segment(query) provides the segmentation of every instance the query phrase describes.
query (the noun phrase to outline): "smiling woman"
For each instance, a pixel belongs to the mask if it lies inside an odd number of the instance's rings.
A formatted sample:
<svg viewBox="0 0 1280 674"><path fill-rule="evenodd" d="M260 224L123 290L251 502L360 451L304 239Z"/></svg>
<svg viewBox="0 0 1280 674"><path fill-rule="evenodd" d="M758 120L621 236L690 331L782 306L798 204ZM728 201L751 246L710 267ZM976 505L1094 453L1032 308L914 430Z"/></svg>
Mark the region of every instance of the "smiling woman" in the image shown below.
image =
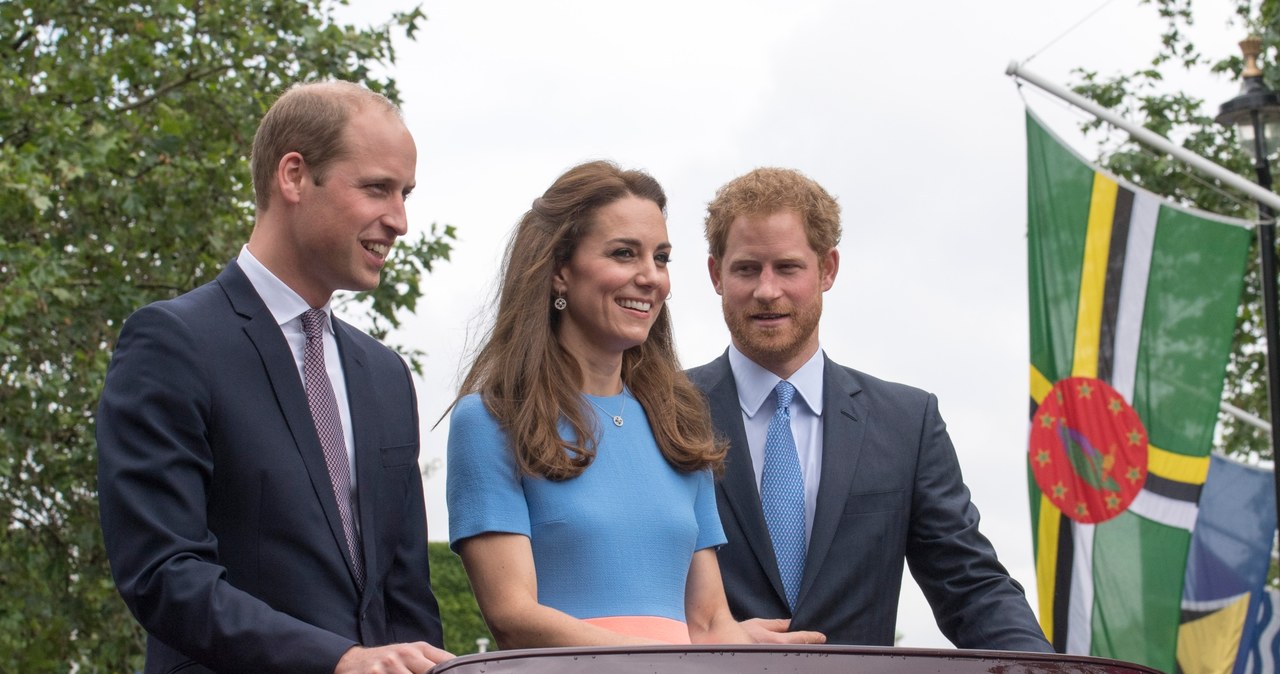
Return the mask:
<svg viewBox="0 0 1280 674"><path fill-rule="evenodd" d="M452 411L447 462L451 543L465 564L486 621L502 648L548 646L749 641L728 611L713 547L725 543L716 508L711 474L723 461L723 448L715 442L703 400L681 372L674 353L670 315L664 303L670 289L665 193L651 176L596 161L573 168L558 179L522 218L509 244L494 327L479 350Z"/></svg>
<svg viewBox="0 0 1280 674"><path fill-rule="evenodd" d="M629 196L601 208L595 216L595 224L577 246L573 255L554 276L553 284L557 297L565 297L566 308L557 333L561 345L579 360L589 381L584 381L584 391L601 395L616 394L616 355L645 341L670 289L667 267L670 255L665 218L657 204L650 200Z"/></svg>

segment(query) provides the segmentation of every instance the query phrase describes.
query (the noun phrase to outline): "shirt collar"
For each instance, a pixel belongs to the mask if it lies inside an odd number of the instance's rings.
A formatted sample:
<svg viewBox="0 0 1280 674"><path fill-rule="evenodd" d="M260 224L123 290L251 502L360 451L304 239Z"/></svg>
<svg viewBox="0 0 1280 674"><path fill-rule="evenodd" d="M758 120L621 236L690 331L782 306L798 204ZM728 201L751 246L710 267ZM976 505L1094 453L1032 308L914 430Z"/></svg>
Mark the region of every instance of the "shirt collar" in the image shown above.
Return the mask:
<svg viewBox="0 0 1280 674"><path fill-rule="evenodd" d="M753 418L761 409L781 378L751 360L731 344L728 353L730 366L733 373L738 393L740 407L747 418ZM822 415L824 354L821 348L787 380L795 387L798 394L815 416Z"/></svg>
<svg viewBox="0 0 1280 674"><path fill-rule="evenodd" d="M290 321L297 319L306 311L311 308L305 300L276 276L251 253L245 244L236 260L277 323L282 326ZM322 308L331 319L331 304L327 302ZM326 324L329 331L333 332L332 320L327 320Z"/></svg>

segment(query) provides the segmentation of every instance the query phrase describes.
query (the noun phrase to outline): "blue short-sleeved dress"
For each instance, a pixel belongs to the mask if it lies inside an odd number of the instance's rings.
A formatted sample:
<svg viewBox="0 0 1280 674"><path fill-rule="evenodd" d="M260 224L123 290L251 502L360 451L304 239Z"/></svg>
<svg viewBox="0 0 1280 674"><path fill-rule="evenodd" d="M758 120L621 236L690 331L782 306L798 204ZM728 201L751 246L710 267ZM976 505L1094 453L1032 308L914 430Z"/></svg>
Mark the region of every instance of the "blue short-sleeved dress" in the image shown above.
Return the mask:
<svg viewBox="0 0 1280 674"><path fill-rule="evenodd" d="M462 398L452 411L448 443L447 494L451 544L482 533L499 532L525 535L530 539L538 585L538 602L581 619L652 616L683 622L686 579L694 551L726 543L717 511L710 471L680 472L664 461L640 404L627 393L612 397L587 396L597 412L598 443L595 461L578 477L562 481L519 475L506 434L475 393ZM626 423L619 428L603 410L620 410Z"/></svg>

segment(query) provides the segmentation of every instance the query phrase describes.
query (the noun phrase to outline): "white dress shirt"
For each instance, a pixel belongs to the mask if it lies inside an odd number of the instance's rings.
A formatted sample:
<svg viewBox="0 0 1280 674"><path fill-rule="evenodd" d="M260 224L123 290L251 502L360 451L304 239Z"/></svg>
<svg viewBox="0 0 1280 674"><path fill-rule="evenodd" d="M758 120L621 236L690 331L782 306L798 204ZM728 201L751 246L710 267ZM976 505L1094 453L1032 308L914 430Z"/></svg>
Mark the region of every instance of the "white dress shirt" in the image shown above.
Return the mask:
<svg viewBox="0 0 1280 674"><path fill-rule="evenodd" d="M824 352L820 349L787 380L795 387L797 394L790 405L791 427L796 446L805 488L805 508L806 540L811 539L817 494L821 478L822 444L823 376ZM768 427L777 407L775 388L781 378L752 361L731 344L727 355L735 381L757 487L761 486L765 442Z"/></svg>
<svg viewBox="0 0 1280 674"><path fill-rule="evenodd" d="M293 355L301 381L303 377L306 338L301 319L302 314L311 308L309 304L254 257L245 244L237 258L237 262L280 327ZM323 308L327 318L323 332L325 365L335 397L341 421L350 470L350 482L353 493L356 487L356 477L353 436L347 389L341 360L334 333L330 306L328 302Z"/></svg>

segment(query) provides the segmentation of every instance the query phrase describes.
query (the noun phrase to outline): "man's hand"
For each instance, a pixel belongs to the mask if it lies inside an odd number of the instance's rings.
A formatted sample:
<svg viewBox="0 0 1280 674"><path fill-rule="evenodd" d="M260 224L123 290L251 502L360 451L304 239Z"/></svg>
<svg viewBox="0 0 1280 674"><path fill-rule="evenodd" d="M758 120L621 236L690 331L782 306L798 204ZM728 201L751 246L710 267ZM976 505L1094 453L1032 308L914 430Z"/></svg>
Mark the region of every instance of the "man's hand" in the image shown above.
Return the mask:
<svg viewBox="0 0 1280 674"><path fill-rule="evenodd" d="M741 626L756 643L775 644L822 644L826 642L826 637L821 633L813 631L789 632L790 619L764 619L756 618L740 622Z"/></svg>
<svg viewBox="0 0 1280 674"><path fill-rule="evenodd" d="M422 674L438 663L451 659L456 656L424 642L413 642L372 648L352 647L342 656L335 669L335 674Z"/></svg>

